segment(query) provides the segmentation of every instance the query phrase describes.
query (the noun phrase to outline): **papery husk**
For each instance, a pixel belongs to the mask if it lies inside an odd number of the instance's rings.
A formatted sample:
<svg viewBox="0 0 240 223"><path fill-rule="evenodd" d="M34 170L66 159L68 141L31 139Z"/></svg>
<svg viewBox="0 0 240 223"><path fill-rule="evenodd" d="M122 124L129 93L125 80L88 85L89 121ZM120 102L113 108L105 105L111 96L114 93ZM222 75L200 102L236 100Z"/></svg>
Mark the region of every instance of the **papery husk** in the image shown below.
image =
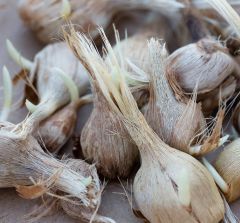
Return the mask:
<svg viewBox="0 0 240 223"><path fill-rule="evenodd" d="M34 82L39 98L39 102L37 105L31 104L28 100L26 104L29 110L32 112L36 111L37 114L42 114L37 116L37 120L39 124L38 132L34 134L48 151L53 152L57 152L66 142L72 134L77 118L77 101L72 102L71 105L64 106L70 101L71 93L71 88L76 88L75 93L75 98L78 98L78 94L84 94L87 90L89 86L89 81L87 72L68 47L66 43L62 42L53 44L47 46L36 55L32 64L28 60L29 68L29 76L27 78L28 83L33 84ZM65 81L60 74L63 73L72 81L74 86L69 89L66 85ZM8 42L8 50L11 52L9 45L12 44ZM19 58L19 61L26 60L23 58Z"/></svg>
<svg viewBox="0 0 240 223"><path fill-rule="evenodd" d="M148 44L149 50L149 59L151 70L149 71L150 77L150 84L149 88L150 92L150 99L145 111L144 116L149 125L162 140L167 144L175 148L183 151L189 153L190 145L192 141L198 134L203 133L206 126L205 120L201 110L201 105L196 103L194 98L184 102L178 101L175 96L167 80L166 76L167 76L165 67L168 54L164 45L157 42L152 42Z"/></svg>
<svg viewBox="0 0 240 223"><path fill-rule="evenodd" d="M98 206L100 201L99 194L101 190L100 183L95 167L87 164L82 161L62 160L58 160L43 151L37 141L32 135L32 133L36 127L34 117L32 115L23 122L17 125L5 122L0 123L1 154L0 159L0 188L6 188L15 187L20 196L26 199L34 199L45 195L54 197L79 206L79 211L83 210L84 213L87 208L95 211Z"/></svg>
<svg viewBox="0 0 240 223"><path fill-rule="evenodd" d="M240 156L240 139L237 139L225 147L223 152L220 153L215 162L215 167L218 172L229 186L229 190L225 193L225 196L228 202L232 202L239 198L240 196L240 171L239 173L240 166L239 168L240 162L239 164Z"/></svg>
<svg viewBox="0 0 240 223"><path fill-rule="evenodd" d="M37 137L39 137L39 142L41 143L42 141L43 147L44 147L51 153L57 153L68 140L71 136L75 127L77 119L77 112L75 106L72 104L68 105L67 105L55 113L51 116L40 123L38 131L36 133Z"/></svg>
<svg viewBox="0 0 240 223"><path fill-rule="evenodd" d="M238 74L237 65L235 62L230 56L226 47L224 47L218 42L214 40L207 39L203 39L195 43L189 44L180 48L171 54L168 58L166 67L168 80L173 90L176 95L180 99L184 97L180 89L176 86L176 82L186 93L192 93L196 87L197 89L197 94L201 94L210 92L216 88L228 77L236 71Z"/></svg>
<svg viewBox="0 0 240 223"><path fill-rule="evenodd" d="M126 129L120 121L111 111L109 107L104 98L99 90L95 88L95 96L93 104L94 108L88 120L84 126L82 130L81 137L81 141L80 139L83 154L86 160L90 162L95 163L99 173L106 177L111 179L119 177L124 178L128 177L133 169L134 165L138 159L138 151L135 145L131 142L130 138ZM96 141L96 139L101 139L100 141Z"/></svg>
<svg viewBox="0 0 240 223"><path fill-rule="evenodd" d="M164 142L173 147L194 155L203 155L211 151L217 147L219 141L223 116L217 118L219 124L214 127L215 131L210 134L206 134L207 126L201 109L201 105L196 103L196 95L191 99L186 98L186 100L184 101L177 100L166 78L166 69L165 65L167 56L166 48L161 45L157 45L153 47L159 49L158 54L146 55L144 59L148 61L148 68L150 83L149 89L150 95L149 103L144 108L144 114L147 121L153 129ZM203 147L197 151L193 152L190 146L197 143L204 143ZM141 75L141 69L139 72L136 68L136 74ZM120 46L116 46L115 49L121 49L121 41ZM145 44L147 46L146 41Z"/></svg>
<svg viewBox="0 0 240 223"><path fill-rule="evenodd" d="M51 153L57 153L64 145L69 139L72 135L77 121L77 111L79 107L91 101L90 97L83 97L78 100L79 101L74 101L55 112L53 115L46 119L41 122L38 129L37 134L38 135L40 144L42 141L44 147Z"/></svg>
<svg viewBox="0 0 240 223"><path fill-rule="evenodd" d="M147 58L147 41L150 37L154 36L163 38L167 35L164 35L164 31L167 30L170 25L167 20L167 19L161 16L154 14L150 14L147 18L148 22L146 22L140 30L131 37L127 37L114 46L113 50L116 52L120 49L123 53L124 58L129 62L128 70L130 74L128 78L129 86L131 86L131 90L140 108L144 106L149 100L148 85L149 80L145 72L140 73L136 68L140 68L144 71L148 71L150 66L149 62ZM119 35L115 30L115 36ZM161 25L159 27L159 21L161 21ZM107 54L106 60L109 59ZM120 60L120 58L117 59Z"/></svg>
<svg viewBox="0 0 240 223"><path fill-rule="evenodd" d="M73 41L66 36L69 43L75 53L89 72L92 81L92 89L94 98L93 101L93 110L88 120L82 129L81 140L80 139L83 154L86 160L90 162L95 163L99 173L106 177L111 179L119 177L124 178L128 177L131 172L134 165L138 159L138 151L134 143L133 144L125 127L115 115L111 111L96 82L96 79L91 72L82 53L83 48L79 45L73 45ZM100 139L100 141L96 141L96 139ZM105 61L102 58L102 63ZM93 59L94 61L94 54Z"/></svg>
<svg viewBox="0 0 240 223"><path fill-rule="evenodd" d="M37 38L43 42L47 43L59 40L61 36L60 34L62 25L66 24L66 17L74 24L76 24L77 29L89 34L94 38L99 34L95 30L99 26L106 28L111 22L112 17L119 11L134 9L149 9L164 12L175 11L184 5L174 0L135 0L127 1L129 0L116 0L118 1L106 0L97 1L89 0L71 0L67 1L71 10L70 14L61 16L62 1L48 0L41 1L41 0L34 1L30 0L21 0L19 4L19 12L21 17L27 26L31 28L36 34Z"/></svg>
<svg viewBox="0 0 240 223"><path fill-rule="evenodd" d="M227 77L219 86L212 90L206 93L199 92L197 96L198 102L201 102L203 111L206 116L210 114L214 109L218 108L219 104L223 101L227 100L233 95L237 85L236 80L240 77L234 77L234 75L238 75L239 71L237 71L238 67L236 63L233 61L234 66L234 62L236 66L235 70L236 72ZM185 19L194 42L205 38L212 39L211 35L217 35L223 37L219 34L215 33L214 34L215 30L209 29L209 26L201 15L199 10L192 8L185 9ZM232 50L228 45L231 39L227 40L225 49L229 56L233 54ZM197 89L199 83L197 81L195 84Z"/></svg>
<svg viewBox="0 0 240 223"><path fill-rule="evenodd" d="M203 19L208 23L208 28L213 29L216 31L216 35L214 36L220 36L224 39L229 37L229 35L233 35L233 31L232 27L229 26L222 16L221 13L219 13L215 10L214 9L210 3L210 0L206 1L196 0L194 0L194 6L198 8L201 14ZM228 0L228 2L238 13L240 10L240 2L237 0ZM219 2L215 1L214 3L220 4Z"/></svg>
<svg viewBox="0 0 240 223"><path fill-rule="evenodd" d="M122 122L137 145L141 155L141 166L134 180L134 195L138 206L143 214L150 222L155 223L163 222L166 223L182 222L189 223L197 222L210 223L217 223L223 218L224 212L224 207L223 202L213 179L206 169L196 160L192 156L172 148L165 144L154 132L148 125L142 114L138 109L137 105L124 80L125 67L123 62L120 66L113 57L112 63L102 63L101 58L97 54L92 44L85 36L72 33L72 43L76 48L83 47L82 56L86 58L86 63L89 68L97 79L97 82L116 117ZM108 52L112 53L112 49L102 30L100 30ZM111 80L109 72L115 72L118 71L118 83ZM96 56L93 60L92 54ZM101 66L101 71L98 70Z"/></svg>
<svg viewBox="0 0 240 223"><path fill-rule="evenodd" d="M66 213L70 216L77 219L81 219L83 222L102 223L115 223L115 221L109 218L97 214L98 208L100 206L101 200L102 191L102 187L99 180L96 169L94 165L90 165L85 162L81 160L69 159L67 163L72 169L83 174L84 177L92 176L94 183L88 187L88 191L89 191L88 195L91 200L92 198L93 205L87 207L83 205L78 204L80 201L77 199L74 200L75 204L74 203L70 203L64 200L60 200L61 206Z"/></svg>
<svg viewBox="0 0 240 223"><path fill-rule="evenodd" d="M40 101L38 105L31 105L36 112L36 113L41 112L41 116L38 116L39 127L38 132L34 134L48 151L53 152L57 152L66 142L72 134L77 118L77 109L80 105L77 99L69 105L65 105L70 101L71 91L66 85L65 81L61 76L59 70L65 74L74 84L71 88L76 88L75 97L76 99L79 93L82 94L88 89L89 83L87 72L68 47L66 43L56 43L46 47L36 55L30 73L29 82L35 82Z"/></svg>

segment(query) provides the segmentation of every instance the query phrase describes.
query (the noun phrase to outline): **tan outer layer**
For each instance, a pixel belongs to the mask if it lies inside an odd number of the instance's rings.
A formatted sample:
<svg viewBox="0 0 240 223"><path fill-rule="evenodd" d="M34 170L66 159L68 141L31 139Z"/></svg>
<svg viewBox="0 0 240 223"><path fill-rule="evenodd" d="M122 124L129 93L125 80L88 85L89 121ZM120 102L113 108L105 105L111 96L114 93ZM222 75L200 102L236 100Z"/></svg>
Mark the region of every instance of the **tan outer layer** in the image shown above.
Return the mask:
<svg viewBox="0 0 240 223"><path fill-rule="evenodd" d="M169 145L175 148L183 151L189 153L190 144L196 139L196 135L203 131L206 127L205 120L202 113L201 106L194 101L194 99L189 100L185 103L177 100L167 80L166 61L167 55L163 55L166 50L163 45L156 43L154 46L152 41L149 45L149 57L150 67L149 71L150 81L150 99L145 112L144 115L148 123L151 127L164 142Z"/></svg>
<svg viewBox="0 0 240 223"><path fill-rule="evenodd" d="M76 124L77 119L77 115L75 106L72 104L70 104L59 110L51 116L40 123L39 129L37 133L37 134L40 138L39 141L43 143L46 148L49 152L54 153L58 152L61 148L67 141L72 135L74 129Z"/></svg>
<svg viewBox="0 0 240 223"><path fill-rule="evenodd" d="M174 75L174 77L178 83L185 92L192 93L197 86L197 94L206 93L211 91L221 84L226 78L234 72L236 68L236 64L233 60L228 53L227 49L220 45L217 41L207 39L203 39L195 43L186 45L180 48L171 54L168 59L167 69L172 72L168 72L168 79L172 79Z"/></svg>
<svg viewBox="0 0 240 223"><path fill-rule="evenodd" d="M239 163L240 157L240 139L237 139L224 148L224 150L217 158L215 164L215 166L218 172L229 186L229 191L225 195L227 199L230 203L234 201L240 197L240 161Z"/></svg>
<svg viewBox="0 0 240 223"><path fill-rule="evenodd" d="M86 160L96 164L99 173L106 177L111 179L119 177L124 178L128 177L132 170L135 164L138 159L138 151L136 147L132 142L126 129L120 121L111 111L105 100L101 94L101 92L96 92L95 97L93 110L88 120L84 126L81 135L81 143L83 154Z"/></svg>

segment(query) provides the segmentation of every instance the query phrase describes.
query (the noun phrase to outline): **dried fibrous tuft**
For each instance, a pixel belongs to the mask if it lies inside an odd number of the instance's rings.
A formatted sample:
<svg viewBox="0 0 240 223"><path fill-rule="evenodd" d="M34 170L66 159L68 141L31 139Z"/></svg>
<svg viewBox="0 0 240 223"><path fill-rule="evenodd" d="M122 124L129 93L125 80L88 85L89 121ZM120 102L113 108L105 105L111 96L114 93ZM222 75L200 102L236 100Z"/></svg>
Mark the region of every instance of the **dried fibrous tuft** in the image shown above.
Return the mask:
<svg viewBox="0 0 240 223"><path fill-rule="evenodd" d="M149 48L149 60L151 68L149 72L150 76L150 87L149 85L150 93L150 99L145 111L144 115L148 123L164 142L169 145L173 147L184 151L190 154L190 144L194 138L204 130L206 124L201 110L201 106L194 101L194 99L191 99L187 102L182 102L177 100L167 80L166 68L166 64L168 53L165 47L165 44L160 44L157 42L155 42L155 47L153 41L152 44Z"/></svg>
<svg viewBox="0 0 240 223"><path fill-rule="evenodd" d="M100 199L99 193L101 192L100 182L95 167L87 164L83 161L63 160L58 160L43 151L37 141L32 135L35 130L36 125L33 114L20 123L21 124L16 125L6 122L1 122L0 127L0 139L1 143L0 147L1 151L0 162L0 187L2 188L15 187L20 196L26 199L34 199L46 195L52 197L56 197L67 203L75 204L79 210L79 219L82 211L84 214L86 210L93 214L99 205Z"/></svg>

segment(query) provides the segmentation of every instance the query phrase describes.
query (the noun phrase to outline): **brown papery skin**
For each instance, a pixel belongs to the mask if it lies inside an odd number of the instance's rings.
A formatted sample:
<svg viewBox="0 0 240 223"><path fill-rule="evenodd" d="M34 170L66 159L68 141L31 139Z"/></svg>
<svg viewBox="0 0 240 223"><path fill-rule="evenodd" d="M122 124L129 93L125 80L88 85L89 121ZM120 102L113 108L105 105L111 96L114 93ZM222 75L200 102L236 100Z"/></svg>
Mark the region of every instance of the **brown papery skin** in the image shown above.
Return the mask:
<svg viewBox="0 0 240 223"><path fill-rule="evenodd" d="M180 48L174 52L170 55L167 61L167 77L169 82L173 89L175 94L177 95L181 94L176 88L174 80L176 80L178 84L185 92L190 93L194 92L196 90L197 94L207 93L211 91L217 87L228 77L234 72L236 71L237 66L234 60L230 56L227 48L223 47L219 42L213 40L207 39L203 39L195 43L189 44Z"/></svg>
<svg viewBox="0 0 240 223"><path fill-rule="evenodd" d="M44 2L41 0L31 1L33 0L21 0L19 4L19 12L21 17L27 26L28 26L35 32L38 39L43 42L46 43L59 41L61 38L62 27L65 23L64 19L60 16L61 10L61 1L49 0L45 0ZM97 36L96 35L96 29L98 25L106 27L109 23L112 16L113 8L113 4L111 4L111 1L100 1L100 5L97 1L79 0L72 0L70 2L72 10L71 15L69 18L73 24L77 24L77 27L81 30L86 32L90 32L93 37Z"/></svg>
<svg viewBox="0 0 240 223"><path fill-rule="evenodd" d="M89 86L89 81L87 71L64 42L59 42L47 46L35 56L32 69L30 72L30 81L36 83L36 89L38 93L40 101L36 108L36 112L41 112L41 115L38 117L39 127L40 140L45 147L51 152L57 152L64 144L71 135L76 121L76 107L73 103L64 107L70 100L70 94L63 80L58 73L53 70L53 68L59 68L69 76L75 83L78 89L80 95L84 94L87 90Z"/></svg>
<svg viewBox="0 0 240 223"><path fill-rule="evenodd" d="M230 203L234 201L240 197L240 145L240 139L238 138L224 148L224 151L220 153L220 154L217 158L215 163L215 167L218 172L223 178L227 184L228 184L229 188L228 192L224 194L226 198Z"/></svg>
<svg viewBox="0 0 240 223"><path fill-rule="evenodd" d="M109 25L114 14L122 10L137 9L145 9L160 10L162 3L155 0L113 0L101 0L97 1L91 0L70 0L71 9L71 14L67 19L71 21L74 24L76 24L76 29L84 32L90 34L93 39L98 35L96 28L100 26L105 28ZM66 24L64 18L61 18L61 1L49 0L41 1L43 0L21 0L19 4L19 12L21 17L27 26L31 28L35 32L38 39L43 42L46 43L57 41L61 38L62 25ZM163 11L169 10L169 6L164 10ZM165 4L169 5L167 0Z"/></svg>
<svg viewBox="0 0 240 223"><path fill-rule="evenodd" d="M145 109L144 116L146 120L151 127L164 142L169 145L175 148L183 151L189 153L190 145L197 134L199 134L205 128L205 120L201 110L201 106L191 99L185 102L178 101L175 96L167 80L165 66L167 55L166 49L160 44L153 45L149 45L149 60L151 69L149 70L150 80L150 87L149 85L150 97L149 102ZM152 49L153 47L158 48L160 49ZM154 50L155 54L150 52Z"/></svg>
<svg viewBox="0 0 240 223"><path fill-rule="evenodd" d="M113 179L119 177L124 178L128 177L132 170L135 164L138 159L138 152L137 148L134 143L132 143L129 135L125 127L118 118L111 111L105 99L102 94L99 90L95 90L95 98L93 104L94 108L87 122L83 128L81 135L81 143L83 154L86 160L96 164L99 173L108 178Z"/></svg>
<svg viewBox="0 0 240 223"><path fill-rule="evenodd" d="M40 123L37 133L36 133L39 138L39 142L41 143L42 141L44 147L51 153L57 153L72 135L73 132L76 124L77 118L77 114L75 105L72 103L62 108L55 113L51 116Z"/></svg>
<svg viewBox="0 0 240 223"><path fill-rule="evenodd" d="M89 95L87 95L73 101L69 104L61 108L48 118L42 121L39 125L38 130L35 134L36 138L37 137L40 144L51 153L57 153L68 140L72 135L77 122L77 112L79 108L83 105L91 102L92 100Z"/></svg>

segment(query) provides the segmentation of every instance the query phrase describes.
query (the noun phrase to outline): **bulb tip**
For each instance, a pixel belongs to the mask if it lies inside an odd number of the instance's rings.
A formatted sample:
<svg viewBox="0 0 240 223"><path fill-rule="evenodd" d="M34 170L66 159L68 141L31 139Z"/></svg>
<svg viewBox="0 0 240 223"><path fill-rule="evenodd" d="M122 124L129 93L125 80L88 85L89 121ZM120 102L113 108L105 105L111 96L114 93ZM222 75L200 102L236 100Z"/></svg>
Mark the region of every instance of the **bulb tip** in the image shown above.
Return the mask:
<svg viewBox="0 0 240 223"><path fill-rule="evenodd" d="M12 102L12 82L10 74L6 66L3 66L2 70L3 80L3 81L4 99L2 111L0 116L0 120L2 121L6 121L9 115Z"/></svg>
<svg viewBox="0 0 240 223"><path fill-rule="evenodd" d="M32 103L27 99L26 98L25 104L29 112L32 113L35 111L36 111L37 106Z"/></svg>
<svg viewBox="0 0 240 223"><path fill-rule="evenodd" d="M6 47L9 54L11 55L11 50L12 52L11 48L12 50L13 46L12 42L8 39L6 39Z"/></svg>
<svg viewBox="0 0 240 223"><path fill-rule="evenodd" d="M6 76L6 75L10 76L9 72L6 66L4 64L2 71L3 69L3 75Z"/></svg>
<svg viewBox="0 0 240 223"><path fill-rule="evenodd" d="M189 175L186 169L184 169L180 172L178 182L178 193L179 199L182 205L186 207L189 207L191 203L191 199L190 182Z"/></svg>
<svg viewBox="0 0 240 223"><path fill-rule="evenodd" d="M90 176L86 178L81 182L87 187L88 186L92 183L92 177Z"/></svg>
<svg viewBox="0 0 240 223"><path fill-rule="evenodd" d="M63 81L70 94L71 98L72 103L73 102L77 102L79 97L79 93L77 85L75 83L71 77L61 69L57 67L53 67L52 70L54 72L58 74Z"/></svg>
<svg viewBox="0 0 240 223"><path fill-rule="evenodd" d="M62 0L62 4L61 13L60 12L61 16L61 17L66 18L68 18L70 16L71 12L71 5L69 1L70 0Z"/></svg>

